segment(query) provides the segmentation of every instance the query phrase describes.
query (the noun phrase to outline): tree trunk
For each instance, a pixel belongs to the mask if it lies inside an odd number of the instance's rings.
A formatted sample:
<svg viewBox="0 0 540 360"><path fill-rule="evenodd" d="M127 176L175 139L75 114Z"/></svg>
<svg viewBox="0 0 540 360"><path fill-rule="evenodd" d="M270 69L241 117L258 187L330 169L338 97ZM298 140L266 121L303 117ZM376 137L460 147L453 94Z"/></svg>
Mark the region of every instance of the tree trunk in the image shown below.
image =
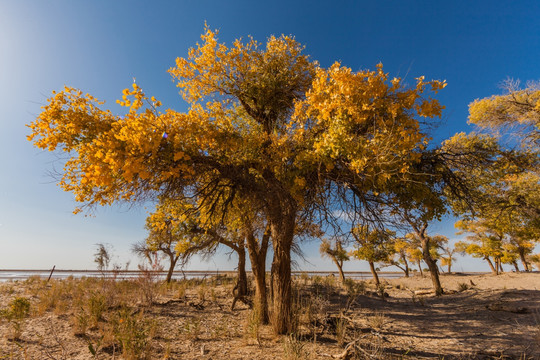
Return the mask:
<svg viewBox="0 0 540 360"><path fill-rule="evenodd" d="M428 266L430 273L434 289L437 296L441 296L444 292L441 285L439 277L439 273L436 262L431 256L429 249L430 250L429 238L422 236L421 238L423 257L424 260Z"/></svg>
<svg viewBox="0 0 540 360"><path fill-rule="evenodd" d="M375 267L374 263L371 261L367 262L369 263L370 269L372 274L375 281L376 286L378 287L380 284L379 278L377 273Z"/></svg>
<svg viewBox="0 0 540 360"><path fill-rule="evenodd" d="M520 271L516 260L515 262L514 260L513 264L516 272L519 273Z"/></svg>
<svg viewBox="0 0 540 360"><path fill-rule="evenodd" d="M524 249L519 249L519 251L520 259L523 265L524 269L526 272L530 272L529 264L528 263L526 259L525 254L523 250Z"/></svg>
<svg viewBox="0 0 540 360"><path fill-rule="evenodd" d="M254 305L258 315L260 323L264 324L268 324L269 319L268 312L268 304L266 284L266 274L265 269L266 251L264 251L264 257L258 256L250 251L250 257L252 266L252 270L255 280L255 303Z"/></svg>
<svg viewBox="0 0 540 360"><path fill-rule="evenodd" d="M259 322L263 324L268 324L269 320L268 311L268 301L266 285L266 258L270 234L267 229L264 234L259 245L252 231L247 232L246 242L252 270L255 280L255 308L259 317Z"/></svg>
<svg viewBox="0 0 540 360"><path fill-rule="evenodd" d="M238 273L237 287L238 295L241 296L246 296L248 288L247 285L246 262L245 246L239 246L238 257L239 256L237 273Z"/></svg>
<svg viewBox="0 0 540 360"><path fill-rule="evenodd" d="M484 257L484 258L488 263L490 267L493 274L498 275L498 271L497 270L494 266L492 262L489 257L485 256L487 257Z"/></svg>
<svg viewBox="0 0 540 360"><path fill-rule="evenodd" d="M404 272L405 277L409 277L408 268L400 265L398 263L394 263L396 264L392 264L397 267L402 271Z"/></svg>
<svg viewBox="0 0 540 360"><path fill-rule="evenodd" d="M248 292L247 282L246 263L246 259L245 248L243 245L239 245L237 250L238 258L238 262L237 275L238 277L236 286L233 290L233 294L234 298L231 306L231 310L234 310L235 305L238 300L245 302L245 298Z"/></svg>
<svg viewBox="0 0 540 360"><path fill-rule="evenodd" d="M448 274L451 274L451 268L452 264L450 261L448 264Z"/></svg>
<svg viewBox="0 0 540 360"><path fill-rule="evenodd" d="M401 258L404 264L405 268L404 273L405 271L405 277L409 278L409 268L407 260L405 256L406 255L401 255Z"/></svg>
<svg viewBox="0 0 540 360"><path fill-rule="evenodd" d="M294 236L296 217L296 208L288 204L290 206L283 206L278 209L278 212L273 212L270 214L270 226L272 241L274 248L274 256L272 268L272 284L273 290L272 313L272 324L276 334L286 334L292 330L291 316L292 314L292 295L291 272L291 249Z"/></svg>
<svg viewBox="0 0 540 360"><path fill-rule="evenodd" d="M170 260L170 264L166 278L166 283L170 283L172 279L172 277L178 258L179 257L176 257L174 253L170 253L169 255L168 253Z"/></svg>
<svg viewBox="0 0 540 360"><path fill-rule="evenodd" d="M268 311L268 302L266 284L266 274L264 268L261 270L253 271L255 279L256 294L255 295L255 308L259 317L259 321L263 324L268 324L269 320Z"/></svg>
<svg viewBox="0 0 540 360"><path fill-rule="evenodd" d="M494 260L495 274L498 275L499 275L499 268L500 270L499 264L499 260L500 262L499 258L495 257L494 256Z"/></svg>
<svg viewBox="0 0 540 360"><path fill-rule="evenodd" d="M421 262L420 259L417 263L421 277L423 277L423 271L421 266Z"/></svg>
<svg viewBox="0 0 540 360"><path fill-rule="evenodd" d="M292 330L291 327L291 306L292 298L291 275L291 261L290 254L291 244L284 241L274 243L274 270L275 272L273 276L273 311L272 318L274 330L278 334L285 334Z"/></svg>
<svg viewBox="0 0 540 360"><path fill-rule="evenodd" d="M503 273L504 271L502 266L502 262L500 258L497 258L497 261L499 269L499 273Z"/></svg>
<svg viewBox="0 0 540 360"><path fill-rule="evenodd" d="M345 277L343 271L343 263L340 264L339 261L336 260L335 262L338 268L339 275L341 283L341 284L345 284Z"/></svg>

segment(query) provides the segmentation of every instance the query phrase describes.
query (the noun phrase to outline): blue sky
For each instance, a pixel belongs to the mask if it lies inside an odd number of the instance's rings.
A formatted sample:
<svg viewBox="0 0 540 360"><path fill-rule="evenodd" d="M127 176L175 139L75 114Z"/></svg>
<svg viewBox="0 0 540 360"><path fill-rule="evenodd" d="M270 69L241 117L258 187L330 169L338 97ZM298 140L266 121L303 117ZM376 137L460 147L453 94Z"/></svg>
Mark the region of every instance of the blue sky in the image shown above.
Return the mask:
<svg viewBox="0 0 540 360"><path fill-rule="evenodd" d="M121 207L99 208L93 217L71 214L75 205L72 194L63 192L46 173L56 164L54 155L35 149L25 138L29 131L24 125L33 121L51 91L67 85L79 88L104 100L113 111L120 110L115 103L134 76L147 93L158 97L166 107L182 110L186 108L166 70L198 40L206 21L210 27L220 29L220 41L229 43L236 38L251 35L262 42L270 35L291 34L306 47L306 52L325 67L338 60L355 70L372 69L381 61L391 76L405 77L411 85L418 76L447 80L448 86L437 96L446 108L441 125L434 135L437 140L445 139L457 132L471 130L466 121L468 105L471 101L499 92L498 84L508 77L524 80L539 80L540 36L540 2L535 1L271 1L131 1L0 1L0 268L94 268L92 256L94 244L100 242L113 244L118 263L136 262L129 250L131 244L145 238L144 220L149 209ZM303 247L311 264L299 263L305 269L334 269L332 264L319 258L317 243ZM231 269L236 265L222 254L209 262L194 261L192 267L198 269L216 268ZM476 260L465 258L460 260L455 270L488 270L487 266ZM431 226L431 230L455 238L452 220ZM347 265L347 270L368 270L366 264L356 261Z"/></svg>

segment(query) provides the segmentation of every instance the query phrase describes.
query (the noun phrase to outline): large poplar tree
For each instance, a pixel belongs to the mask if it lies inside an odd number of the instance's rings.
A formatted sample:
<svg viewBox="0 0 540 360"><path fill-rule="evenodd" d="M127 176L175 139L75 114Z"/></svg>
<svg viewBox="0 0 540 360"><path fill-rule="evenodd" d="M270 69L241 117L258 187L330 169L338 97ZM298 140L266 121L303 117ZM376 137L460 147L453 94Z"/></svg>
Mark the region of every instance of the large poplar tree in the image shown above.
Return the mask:
<svg viewBox="0 0 540 360"><path fill-rule="evenodd" d="M373 71L353 71L336 63L326 70L303 54L303 47L290 36L270 37L265 46L252 39L244 43L238 39L230 47L217 42L217 33L207 28L200 44L189 50L188 58L177 58L175 67L169 70L189 107L189 111L160 110L160 101L146 95L137 84L125 90L119 103L127 108L126 114L118 115L100 108L103 103L92 96L71 88L54 93L35 122L30 125L32 133L29 137L37 147L50 150L61 149L69 154L59 185L66 191L71 191L83 206L106 205L120 201L131 202L156 198L161 195L173 198L197 196L208 217L223 217L237 198L256 204L265 218L274 249L272 316L276 333L286 333L291 327L291 250L299 217L309 211L313 203L322 204L327 183L352 184L358 196L379 187L390 192L385 183L397 184L417 161L429 138L420 129L418 117L440 116L442 108L437 101L425 95L430 89L436 91L445 86L445 82L417 80L413 88L405 88L399 78L389 79L380 65Z"/></svg>

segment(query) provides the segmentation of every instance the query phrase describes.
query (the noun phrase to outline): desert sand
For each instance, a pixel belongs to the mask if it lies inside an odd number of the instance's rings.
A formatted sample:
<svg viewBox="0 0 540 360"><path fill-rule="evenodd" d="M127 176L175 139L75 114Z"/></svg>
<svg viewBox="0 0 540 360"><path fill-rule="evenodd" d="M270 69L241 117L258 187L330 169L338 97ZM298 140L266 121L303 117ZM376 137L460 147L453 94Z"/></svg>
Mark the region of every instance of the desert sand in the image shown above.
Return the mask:
<svg viewBox="0 0 540 360"><path fill-rule="evenodd" d="M295 279L295 332L289 336L273 336L271 325L258 325L253 319L253 310L242 302L231 311L233 279L225 278L174 282L168 286L153 283L151 276L128 282L115 282L96 279L72 279L47 281L34 278L26 281L0 283L0 308L5 310L0 324L0 359L259 359L330 359L334 358L377 359L540 359L540 273L504 273L500 275L441 275L441 281L446 293L438 298L432 294L430 277L417 277L383 280L384 287L376 288L371 281L350 283L346 286L339 285L335 278L301 276ZM28 316L18 320L8 316L10 306L17 297L27 299L30 305Z"/></svg>

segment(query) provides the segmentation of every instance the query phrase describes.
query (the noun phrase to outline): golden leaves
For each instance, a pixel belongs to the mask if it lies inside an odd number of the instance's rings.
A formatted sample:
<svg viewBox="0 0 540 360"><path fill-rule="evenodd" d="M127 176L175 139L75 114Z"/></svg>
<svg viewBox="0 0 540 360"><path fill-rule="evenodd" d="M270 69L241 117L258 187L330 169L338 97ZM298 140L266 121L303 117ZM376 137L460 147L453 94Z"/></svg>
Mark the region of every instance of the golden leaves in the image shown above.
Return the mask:
<svg viewBox="0 0 540 360"><path fill-rule="evenodd" d="M356 73L336 62L327 70L318 67L311 88L307 93L305 101L298 104L293 118L299 127L305 127L308 121L312 123L313 131L319 134L313 141L313 149L320 156L346 162L351 170L359 174L378 174L376 182L385 183L393 173L406 173L410 163L419 160L418 152L424 148L428 138L420 132L419 122L414 115L426 117L440 116L443 108L436 100L422 97L428 85L435 92L447 84L443 81L435 81L425 82L423 77L418 78L416 88L405 89L397 77L388 82L388 74L384 73L382 64L378 64L375 71L360 71Z"/></svg>
<svg viewBox="0 0 540 360"><path fill-rule="evenodd" d="M355 72L337 62L328 69L323 69L303 54L304 47L291 36L270 37L264 46L250 37L244 42L237 40L230 46L218 43L217 32L205 27L200 43L190 50L186 58L176 58L176 66L168 70L190 107L186 114L169 109L162 113L156 109L162 104L153 96L148 97L137 83L123 90L119 104L127 109L121 117L101 108L102 102L78 90L67 88L53 95L36 121L30 125L32 132L29 138L38 147L52 151L59 147L70 153L60 184L65 190L74 192L78 201L94 204L108 204L120 200L131 201L169 186L202 186L214 182L225 181L220 186L238 185L244 189L264 189L270 178L280 182L282 188L301 204L313 171L341 168L372 179L374 184L383 184L391 180L392 176L405 174L418 158L428 139L420 130L417 116L440 116L442 107L436 100L422 97L430 89L435 92L444 87L444 82L418 80L415 88L406 89L399 78L390 79L379 63L374 71Z"/></svg>

